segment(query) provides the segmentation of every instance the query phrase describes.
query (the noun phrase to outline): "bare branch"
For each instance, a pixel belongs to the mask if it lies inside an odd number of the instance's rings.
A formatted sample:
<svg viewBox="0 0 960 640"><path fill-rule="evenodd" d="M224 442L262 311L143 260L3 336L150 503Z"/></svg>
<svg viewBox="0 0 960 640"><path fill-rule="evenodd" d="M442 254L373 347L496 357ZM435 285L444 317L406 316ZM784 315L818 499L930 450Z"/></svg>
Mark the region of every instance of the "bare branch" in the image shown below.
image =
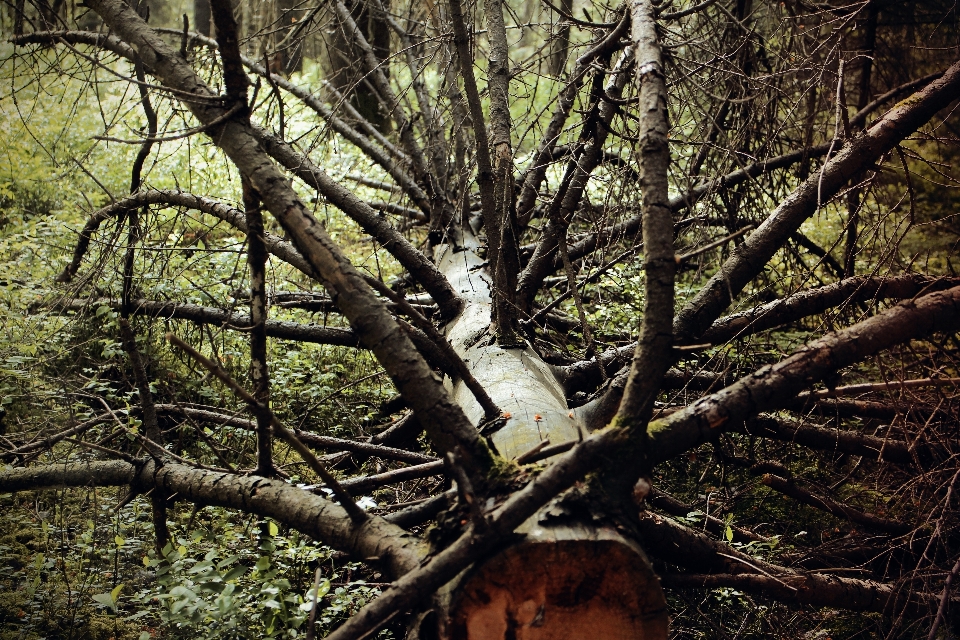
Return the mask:
<svg viewBox="0 0 960 640"><path fill-rule="evenodd" d="M837 193L847 182L872 165L908 135L924 124L941 109L960 96L960 62L945 72L943 76L926 87L911 99L901 103L867 130L842 148L836 157L827 162L819 173L810 177L774 210L770 215L724 264L719 271L684 308L677 317L674 332L680 340L695 340L704 333L730 302L760 271L769 260L809 216Z"/></svg>
<svg viewBox="0 0 960 640"><path fill-rule="evenodd" d="M422 542L399 527L373 515L357 523L337 504L284 482L255 476L242 476L198 469L170 462L160 466L148 459L138 467L125 462L90 462L50 465L0 472L0 493L69 486L118 486L130 484L138 492L161 489L167 494L199 504L232 508L274 519L337 549L345 551L360 559L379 558L396 575L402 575L418 566L423 552Z"/></svg>
<svg viewBox="0 0 960 640"><path fill-rule="evenodd" d="M791 356L774 365L767 366L719 392L704 398L681 411L650 424L651 447L649 454L654 462L664 461L709 439L715 433L759 412L782 407L794 396L811 383L876 352L911 339L923 337L937 331L953 331L960 326L960 287L934 293L901 304L851 327L816 340Z"/></svg>

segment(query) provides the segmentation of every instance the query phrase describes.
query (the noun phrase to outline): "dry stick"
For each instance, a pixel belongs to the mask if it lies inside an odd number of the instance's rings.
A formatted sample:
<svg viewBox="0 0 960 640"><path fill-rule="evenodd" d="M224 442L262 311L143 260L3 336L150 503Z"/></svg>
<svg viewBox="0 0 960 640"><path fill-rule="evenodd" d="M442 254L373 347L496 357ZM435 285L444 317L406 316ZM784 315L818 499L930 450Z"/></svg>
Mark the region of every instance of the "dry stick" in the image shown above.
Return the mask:
<svg viewBox="0 0 960 640"><path fill-rule="evenodd" d="M296 97L326 120L331 128L357 147L374 162L379 165L394 179L399 187L390 186L390 190L402 190L418 207L426 216L430 216L430 205L428 196L406 171L405 167L410 164L409 156L386 139L341 96L330 83L324 82L324 87L336 96L352 118L356 119L369 135L377 140L375 144L369 137L338 117L332 110L307 91L280 76L272 76L276 84ZM252 72L265 76L267 72L265 68L251 61L245 61Z"/></svg>
<svg viewBox="0 0 960 640"><path fill-rule="evenodd" d="M423 523L433 518L442 511L449 509L456 495L455 491L449 491L434 497L429 498L395 512L382 516L389 522L405 528L409 528Z"/></svg>
<svg viewBox="0 0 960 640"><path fill-rule="evenodd" d="M143 425L149 439L158 443L163 443L163 435L160 430L160 426L157 421L157 410L153 403L153 395L150 390L150 383L137 346L136 338L126 318L120 318L120 335L123 340L123 348L127 353L133 372L134 379L137 385L137 391L140 395L140 408L143 413ZM168 452L161 446L158 450L147 449L154 458L160 458ZM110 408L105 404L118 423L122 424Z"/></svg>
<svg viewBox="0 0 960 640"><path fill-rule="evenodd" d="M550 445L550 439L545 439L529 450L523 453L514 460L519 465L527 464L532 460L546 448ZM573 442L571 440L571 448Z"/></svg>
<svg viewBox="0 0 960 640"><path fill-rule="evenodd" d="M133 145L158 143L176 141L201 133L205 132L218 125L230 119L244 109L245 105L237 104L218 118L206 124L181 131L174 135L159 137L153 136L144 138L137 140L129 140L108 136L99 135L91 136L92 139L108 142Z"/></svg>
<svg viewBox="0 0 960 640"><path fill-rule="evenodd" d="M315 629L319 587L321 575L321 568L317 567L315 574L315 577L312 600L312 604L308 621L308 626L306 632L306 640L314 640L315 636Z"/></svg>
<svg viewBox="0 0 960 640"><path fill-rule="evenodd" d="M245 215L237 209L219 200L176 190L165 190L147 189L133 193L102 208L91 214L80 233L71 261L57 278L57 282L70 282L78 270L87 251L93 235L104 221L112 217L125 215L132 208L154 204L189 208L212 215L246 233ZM311 276L312 273L309 266L290 244L271 234L266 234L268 249L278 257Z"/></svg>
<svg viewBox="0 0 960 640"><path fill-rule="evenodd" d="M106 453L111 456L125 461L132 464L136 464L141 461L126 453L97 444L65 436L64 441L76 444L82 447L88 448Z"/></svg>
<svg viewBox="0 0 960 640"><path fill-rule="evenodd" d="M960 559L958 559L951 571L946 577L942 594L939 603L938 610L928 635L928 640L935 640L938 628L943 619L945 611L949 598L949 594L953 580L960 574Z"/></svg>
<svg viewBox="0 0 960 640"><path fill-rule="evenodd" d="M278 112L278 127L277 131L278 135L281 139L285 139L285 113L282 95L274 77L270 70L269 66L268 52L264 49L264 64L265 78L272 89L276 101Z"/></svg>
<svg viewBox="0 0 960 640"><path fill-rule="evenodd" d="M907 524L870 514L841 503L836 502L826 497L816 495L779 476L767 473L762 478L762 483L776 491L808 505L827 512L839 518L848 520L857 524L897 535L902 535L912 531L913 527Z"/></svg>
<svg viewBox="0 0 960 640"><path fill-rule="evenodd" d="M420 313L402 296L393 291L378 279L368 276L367 281L375 290L398 306L399 310L413 320L414 324L419 328L433 341L450 363L483 409L487 420L498 419L502 412L483 387L476 379L461 357L453 348L448 339L437 330L433 324Z"/></svg>
<svg viewBox="0 0 960 640"><path fill-rule="evenodd" d="M306 444L323 449L333 449L375 456L382 458L417 463L427 463L437 461L435 457L424 454L386 446L348 440L326 436L317 435L309 432L297 431L296 435Z"/></svg>
<svg viewBox="0 0 960 640"><path fill-rule="evenodd" d="M709 7L717 2L717 0L704 0L704 1L685 9L658 15L658 19L662 21L675 20L701 11Z"/></svg>
<svg viewBox="0 0 960 640"><path fill-rule="evenodd" d="M214 467L181 457L167 450L164 456L173 460L178 463L199 469L216 472L227 473L232 473L227 469ZM147 446L155 447L159 445L141 434L133 433L128 430L126 431L132 435L143 444Z"/></svg>
<svg viewBox="0 0 960 640"><path fill-rule="evenodd" d="M81 434L87 430L99 424L110 421L110 415L101 415L90 419L60 432L36 441L0 453L0 459L7 460L37 451L50 449L57 443L66 438Z"/></svg>
<svg viewBox="0 0 960 640"><path fill-rule="evenodd" d="M675 260L678 266L683 264L696 257L711 250L724 245L730 241L745 234L756 227L754 224L750 224L727 236L684 254L680 254L676 255Z"/></svg>
<svg viewBox="0 0 960 640"><path fill-rule="evenodd" d="M358 523L369 517L356 503L350 495L330 473L323 464L295 434L284 426L267 406L266 409L269 413L274 433L282 438L292 447L331 490L352 519ZM224 370L218 365L204 356L172 333L166 333L166 339L187 353L229 388L255 412L262 410L262 407L256 398L240 385Z"/></svg>
<svg viewBox="0 0 960 640"><path fill-rule="evenodd" d="M478 529L482 529L486 526L482 508L478 501L469 478L462 468L458 465L456 457L453 452L447 452L445 460L447 466L457 483L458 494L461 502L467 505L474 527Z"/></svg>
<svg viewBox="0 0 960 640"><path fill-rule="evenodd" d="M324 82L324 87L335 95L347 111L349 116L358 121L367 132L365 135L340 118L328 107L306 90L279 76L271 75L275 84L300 100L324 119L331 128L357 147L374 162L382 167L397 183L402 191L415 202L424 214L429 215L430 207L428 196L406 171L403 167L411 162L409 156L397 148L384 137L343 98L330 83ZM267 69L250 60L243 60L252 72L265 77L269 73ZM376 142L371 141L370 137L375 138Z"/></svg>
<svg viewBox="0 0 960 640"><path fill-rule="evenodd" d="M811 254L819 259L818 265L823 264L834 274L841 279L845 277L845 271L843 266L827 251L801 232L797 231L791 235L791 240L802 248L806 249ZM802 255L799 260L802 262Z"/></svg>
<svg viewBox="0 0 960 640"><path fill-rule="evenodd" d="M342 483L343 487L354 492L365 492L380 487L409 480L443 474L444 468L444 460L435 460L431 462L393 470L379 474L345 479Z"/></svg>
<svg viewBox="0 0 960 640"><path fill-rule="evenodd" d="M143 416L143 423L147 437L143 438L147 451L155 458L162 460L162 456L169 454L162 445L163 437L158 424L156 412L149 384L141 357L136 345L136 338L126 317L121 317L119 321L123 346L129 357L138 389ZM164 549L170 541L170 535L167 526L167 512L166 508L167 496L161 491L155 491L151 496L156 552L162 557ZM128 280L125 273L124 284L125 294L129 297ZM118 423L122 424L107 404L103 402L105 406ZM132 257L129 257L126 264L132 266ZM128 254L132 254L132 245L128 250ZM131 219L131 230L135 224Z"/></svg>
<svg viewBox="0 0 960 640"><path fill-rule="evenodd" d="M266 294L266 271L267 253L263 238L264 224L259 199L249 182L244 178L242 184L248 231L248 262L250 273L250 353L251 357L250 376L257 404L254 410L257 423L257 475L268 477L273 475L274 469L271 427L272 417L268 408L270 400L270 382L267 358L267 338L266 325L268 316Z"/></svg>
<svg viewBox="0 0 960 640"><path fill-rule="evenodd" d="M414 441L425 428L422 422L418 420L414 412L412 411L395 420L388 428L370 437L368 441L375 444L386 443L403 443Z"/></svg>
<svg viewBox="0 0 960 640"><path fill-rule="evenodd" d="M125 322L128 318L133 285L134 269L135 247L140 237L140 228L137 208L127 210L128 224L128 240L123 265L122 279L121 316ZM134 64L141 100L141 105L148 123L148 138L156 135L158 128L158 121L156 112L152 106L147 88L144 83L145 79L143 64L140 57L135 55ZM138 191L142 182L141 171L154 143L146 139L141 145L132 167L130 194ZM131 361L139 358L134 341L128 351ZM129 328L121 323L121 329L124 333L124 342L128 340L126 333L132 333ZM122 224L123 219L119 218L117 224ZM138 365L134 362L135 371Z"/></svg>
<svg viewBox="0 0 960 640"><path fill-rule="evenodd" d="M578 442L573 440L553 445L545 446L539 450L539 446L523 454L523 461L518 457L516 461L519 464L531 464L566 452L573 448L577 443ZM544 445L549 442L548 440L543 442Z"/></svg>
<svg viewBox="0 0 960 640"><path fill-rule="evenodd" d="M175 319L186 320L200 324L209 324L236 331L249 331L252 325L250 316L210 307L170 301L158 301L135 299L131 301L131 315L147 316L166 320ZM265 324L266 336L287 340L360 348L358 336L351 329L273 320L268 319ZM60 309L84 311L103 305L119 310L120 302L114 299L93 299L76 299L63 301L55 305Z"/></svg>
<svg viewBox="0 0 960 640"><path fill-rule="evenodd" d="M960 378L925 378L911 380L875 383L869 383L849 385L814 392L807 394L798 394L797 399L816 398L827 398L864 393L928 387L953 386L960 384Z"/></svg>
<svg viewBox="0 0 960 640"><path fill-rule="evenodd" d="M750 164L743 168L731 172L719 178L702 182L684 193L670 199L669 203L674 214L692 207L698 200L708 194L740 184L753 177L802 161L804 157L815 157L825 154L829 147L828 143L823 145L803 149ZM587 234L569 249L571 260L578 260L606 245L606 241L631 237L637 234L642 224L642 215L638 215L595 232ZM562 266L557 259L554 264L554 269L559 270Z"/></svg>
<svg viewBox="0 0 960 640"><path fill-rule="evenodd" d="M720 552L718 555L723 557L728 558L745 565L774 580L775 580L792 591L797 591L797 589L787 584L778 578L754 563L741 557Z"/></svg>
<svg viewBox="0 0 960 640"><path fill-rule="evenodd" d="M900 416L912 415L916 419L926 420L934 411L933 407L913 403L909 404L894 402L888 403L850 399L823 399L815 401L805 400L797 401L795 398L783 403L783 409L802 415L809 415L814 414L827 418L874 418L882 420L893 420Z"/></svg>
<svg viewBox="0 0 960 640"><path fill-rule="evenodd" d="M381 458L416 463L434 462L437 458L424 454L370 443L320 435L296 429L295 433L304 443L319 449L336 449L376 456ZM161 413L178 414L196 420L210 422L219 425L228 425L253 432L256 430L256 423L250 420L207 410L177 405L159 404L156 409Z"/></svg>
<svg viewBox="0 0 960 640"><path fill-rule="evenodd" d="M551 9L562 16L567 20L576 25L586 27L591 29L610 28L617 26L617 23L600 23L584 21L575 17L568 12L554 5L548 0L543 0L544 3Z"/></svg>

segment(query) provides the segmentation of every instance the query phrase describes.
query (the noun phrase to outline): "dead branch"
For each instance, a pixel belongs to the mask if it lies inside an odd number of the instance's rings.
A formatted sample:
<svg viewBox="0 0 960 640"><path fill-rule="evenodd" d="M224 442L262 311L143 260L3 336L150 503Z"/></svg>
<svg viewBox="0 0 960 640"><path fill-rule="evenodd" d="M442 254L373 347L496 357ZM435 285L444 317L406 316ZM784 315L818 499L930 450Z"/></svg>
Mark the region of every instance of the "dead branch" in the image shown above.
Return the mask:
<svg viewBox="0 0 960 640"><path fill-rule="evenodd" d="M270 518L361 559L378 558L396 575L401 575L418 566L424 550L421 541L400 528L374 515L356 523L342 507L322 497L281 481L255 476L242 476L199 469L171 462L159 466L153 460L145 460L138 467L125 462L87 462L40 466L0 472L0 493L63 487L110 486L131 485L139 494L154 489L197 504L232 508Z"/></svg>
<svg viewBox="0 0 960 640"><path fill-rule="evenodd" d="M911 525L875 515L835 501L827 497L818 495L799 486L795 483L774 474L767 473L762 476L762 483L776 491L803 503L859 525L897 535L903 535L915 529Z"/></svg>
<svg viewBox="0 0 960 640"><path fill-rule="evenodd" d="M909 100L903 101L838 152L837 156L827 162L818 174L810 177L775 209L677 316L674 333L680 340L695 341L708 329L735 295L743 289L808 217L829 200L849 181L874 164L878 159L960 95L960 62L949 68L942 77L931 83Z"/></svg>
<svg viewBox="0 0 960 640"><path fill-rule="evenodd" d="M781 407L813 381L821 378L878 351L914 338L919 338L938 331L953 331L960 325L960 287L929 294L899 305L846 329L826 335L774 365L767 366L721 391L705 398L670 416L650 424L651 453L656 461L666 460L709 439L714 433L759 412Z"/></svg>
<svg viewBox="0 0 960 640"><path fill-rule="evenodd" d="M944 290L957 286L960 280L953 278L935 278L919 275L907 275L892 277L858 277L848 278L836 283L805 291L798 292L792 295L752 309L718 319L711 326L698 340L719 344L735 338L753 334L822 313L830 308L861 302L890 299L901 300L925 292Z"/></svg>

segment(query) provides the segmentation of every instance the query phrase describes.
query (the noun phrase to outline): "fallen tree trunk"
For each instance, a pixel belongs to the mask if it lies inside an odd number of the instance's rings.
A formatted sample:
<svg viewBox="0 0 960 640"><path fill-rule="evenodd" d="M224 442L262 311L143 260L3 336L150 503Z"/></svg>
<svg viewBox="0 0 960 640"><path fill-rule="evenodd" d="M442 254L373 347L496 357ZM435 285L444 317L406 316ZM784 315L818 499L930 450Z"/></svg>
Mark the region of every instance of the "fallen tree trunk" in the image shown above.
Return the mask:
<svg viewBox="0 0 960 640"><path fill-rule="evenodd" d="M645 555L638 546L614 530L576 522L549 520L545 513L537 513L516 530L523 540L476 565L447 591L437 610L442 637L479 639L508 637L536 631L546 637L575 638L592 631L604 638L666 638L666 607L663 593ZM501 348L489 332L491 307L490 282L483 270L484 261L478 254L479 240L466 234L457 245L439 246L439 267L465 302L465 310L446 327L446 334L473 374L504 412L502 425L490 436L498 452L507 459L516 459L548 441L553 446L571 445L585 434L566 402L564 389L548 364L531 347ZM463 382L448 378L453 394L474 424L481 425L485 414Z"/></svg>

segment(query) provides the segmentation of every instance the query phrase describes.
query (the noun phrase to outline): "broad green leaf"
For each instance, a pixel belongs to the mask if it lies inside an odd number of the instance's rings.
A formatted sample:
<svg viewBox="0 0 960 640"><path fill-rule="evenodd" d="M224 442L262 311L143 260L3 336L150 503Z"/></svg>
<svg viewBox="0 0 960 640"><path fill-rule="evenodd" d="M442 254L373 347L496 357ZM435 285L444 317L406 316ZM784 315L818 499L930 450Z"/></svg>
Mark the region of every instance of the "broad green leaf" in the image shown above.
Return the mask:
<svg viewBox="0 0 960 640"><path fill-rule="evenodd" d="M96 594L92 596L93 600L98 603L115 611L115 601L110 593L102 593L100 594Z"/></svg>
<svg viewBox="0 0 960 640"><path fill-rule="evenodd" d="M223 576L223 580L226 582L234 580L244 575L247 571L247 567L241 566L237 566L232 569L226 574Z"/></svg>

